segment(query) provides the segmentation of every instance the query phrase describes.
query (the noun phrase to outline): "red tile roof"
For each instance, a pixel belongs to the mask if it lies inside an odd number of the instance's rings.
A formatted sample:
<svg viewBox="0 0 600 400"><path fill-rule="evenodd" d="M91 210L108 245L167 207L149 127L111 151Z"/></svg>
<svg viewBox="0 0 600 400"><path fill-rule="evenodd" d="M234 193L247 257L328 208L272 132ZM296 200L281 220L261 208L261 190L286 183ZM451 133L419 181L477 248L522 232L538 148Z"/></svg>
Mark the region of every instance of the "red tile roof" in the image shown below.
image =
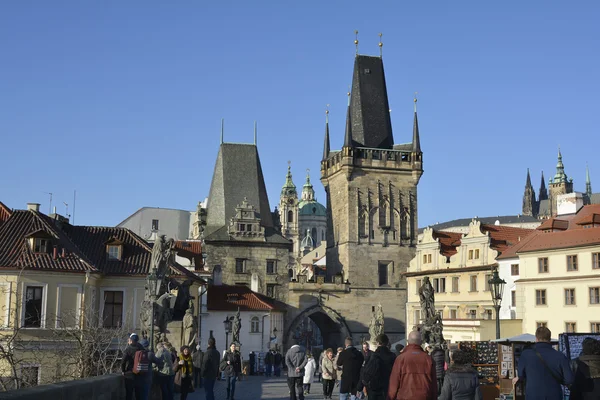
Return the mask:
<svg viewBox="0 0 600 400"><path fill-rule="evenodd" d="M176 241L175 246L178 256L194 260L194 264L196 269L203 269L202 246L202 241L198 240L185 240L183 241Z"/></svg>
<svg viewBox="0 0 600 400"><path fill-rule="evenodd" d="M503 226L485 224L481 224L481 231L484 233L489 233L491 245L491 248L501 253L507 250L508 248L534 232L534 229L527 229ZM442 255L449 257L457 253L457 249L461 244L463 233L438 231L433 231L433 237L439 239Z"/></svg>
<svg viewBox="0 0 600 400"><path fill-rule="evenodd" d="M240 285L233 286L223 285L217 286L213 285L208 287L207 294L207 309L214 311L237 311L238 307L242 311L285 311L285 305L278 301L258 293L254 292L246 286Z"/></svg>
<svg viewBox="0 0 600 400"><path fill-rule="evenodd" d="M8 207L1 202L0 203L0 225L1 225L11 216L12 212Z"/></svg>
<svg viewBox="0 0 600 400"><path fill-rule="evenodd" d="M600 212L600 205L589 205L583 207L575 214L551 219L545 222L538 230L537 234L530 240L519 248L516 252L521 253L556 249L560 249L596 245L600 245L600 227L589 223L596 221ZM567 228L560 230L553 230L549 228L558 224L562 227L566 224ZM547 227L544 229L539 229L543 226Z"/></svg>
<svg viewBox="0 0 600 400"><path fill-rule="evenodd" d="M75 226L57 221L40 212L29 210L16 210L0 228L0 269L9 269L46 270L72 272L92 272L110 275L148 275L151 263L151 247L143 240L129 229L112 227ZM34 252L27 237L30 236L50 239L50 247L47 252L39 253ZM108 260L106 245L110 240L123 245L121 260ZM201 281L199 277L178 264L174 263L170 268L173 275ZM53 251L56 246L56 257Z"/></svg>

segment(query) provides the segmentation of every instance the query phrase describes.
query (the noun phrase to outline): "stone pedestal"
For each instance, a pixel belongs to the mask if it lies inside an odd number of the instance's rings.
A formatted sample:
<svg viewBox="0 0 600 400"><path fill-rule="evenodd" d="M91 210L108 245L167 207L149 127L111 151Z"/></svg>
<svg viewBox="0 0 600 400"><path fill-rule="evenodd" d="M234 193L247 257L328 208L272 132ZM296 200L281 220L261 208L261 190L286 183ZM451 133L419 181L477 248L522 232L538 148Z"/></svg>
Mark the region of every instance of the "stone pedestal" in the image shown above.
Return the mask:
<svg viewBox="0 0 600 400"><path fill-rule="evenodd" d="M173 346L177 350L178 354L183 343L182 344L183 335L183 321L170 321L167 326L168 333L166 335L168 340Z"/></svg>

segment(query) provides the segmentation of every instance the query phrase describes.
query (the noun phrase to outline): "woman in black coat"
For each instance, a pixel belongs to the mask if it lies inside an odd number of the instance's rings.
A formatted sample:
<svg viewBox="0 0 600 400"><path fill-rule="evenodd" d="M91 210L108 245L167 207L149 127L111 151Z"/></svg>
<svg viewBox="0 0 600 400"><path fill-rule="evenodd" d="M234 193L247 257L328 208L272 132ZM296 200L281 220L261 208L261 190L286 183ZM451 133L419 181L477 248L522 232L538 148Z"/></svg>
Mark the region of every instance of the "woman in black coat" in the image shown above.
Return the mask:
<svg viewBox="0 0 600 400"><path fill-rule="evenodd" d="M452 363L446 372L441 393L439 400L483 400L482 392L480 391L477 371L474 370L470 364L468 355L464 352L460 350L452 351L451 357Z"/></svg>

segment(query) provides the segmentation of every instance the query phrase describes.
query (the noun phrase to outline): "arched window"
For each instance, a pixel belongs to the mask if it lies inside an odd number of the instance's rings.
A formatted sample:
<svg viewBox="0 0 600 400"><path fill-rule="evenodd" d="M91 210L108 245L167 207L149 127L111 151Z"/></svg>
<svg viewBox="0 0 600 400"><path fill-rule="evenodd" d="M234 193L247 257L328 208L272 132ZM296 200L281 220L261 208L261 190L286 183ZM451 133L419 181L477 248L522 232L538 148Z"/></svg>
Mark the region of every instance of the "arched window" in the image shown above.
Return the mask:
<svg viewBox="0 0 600 400"><path fill-rule="evenodd" d="M364 214L362 212L361 215L359 217L359 238L364 238L368 236L367 234L366 223L366 218Z"/></svg>
<svg viewBox="0 0 600 400"><path fill-rule="evenodd" d="M291 210L289 210L287 216L288 223L292 223L294 218L293 211Z"/></svg>
<svg viewBox="0 0 600 400"><path fill-rule="evenodd" d="M222 270L220 265L216 265L213 270L212 277L213 281L213 285L218 286L222 285Z"/></svg>
<svg viewBox="0 0 600 400"><path fill-rule="evenodd" d="M251 330L249 331L252 333L258 333L260 332L259 325L259 318L255 316L251 318L250 325Z"/></svg>

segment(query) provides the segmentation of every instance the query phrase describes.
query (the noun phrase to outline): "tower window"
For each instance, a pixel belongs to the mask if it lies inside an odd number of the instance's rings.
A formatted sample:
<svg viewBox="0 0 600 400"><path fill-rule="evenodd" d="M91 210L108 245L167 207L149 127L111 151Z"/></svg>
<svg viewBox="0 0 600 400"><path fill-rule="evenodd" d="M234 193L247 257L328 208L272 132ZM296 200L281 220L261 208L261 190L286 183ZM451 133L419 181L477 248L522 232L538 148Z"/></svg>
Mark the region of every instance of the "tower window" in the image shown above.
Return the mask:
<svg viewBox="0 0 600 400"><path fill-rule="evenodd" d="M159 220L157 219L153 219L152 222L152 230L154 231L158 231L159 229Z"/></svg>
<svg viewBox="0 0 600 400"><path fill-rule="evenodd" d="M389 285L388 284L388 263L386 262L379 262L378 265L378 272L379 286Z"/></svg>
<svg viewBox="0 0 600 400"><path fill-rule="evenodd" d="M293 211L291 210L289 210L287 214L288 223L292 223L294 219Z"/></svg>

